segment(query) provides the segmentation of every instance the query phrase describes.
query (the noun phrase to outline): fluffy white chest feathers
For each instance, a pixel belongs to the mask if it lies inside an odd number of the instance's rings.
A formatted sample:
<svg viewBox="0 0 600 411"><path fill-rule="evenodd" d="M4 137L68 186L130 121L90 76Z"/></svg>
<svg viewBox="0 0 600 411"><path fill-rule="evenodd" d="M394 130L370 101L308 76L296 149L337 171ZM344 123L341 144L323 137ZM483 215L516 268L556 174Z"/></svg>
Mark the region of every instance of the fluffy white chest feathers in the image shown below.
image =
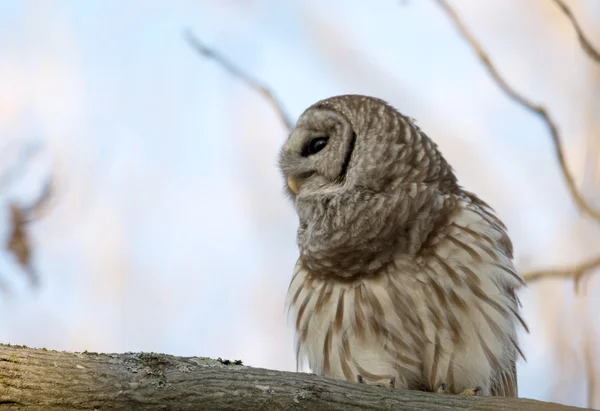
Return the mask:
<svg viewBox="0 0 600 411"><path fill-rule="evenodd" d="M445 226L431 241L427 250L412 261L399 253L392 263L376 274L365 278L337 279L314 275L298 261L288 293L288 305L295 316L298 361L306 358L313 373L355 381L359 374L367 383L388 384L393 378L397 386L434 391L442 384L446 384L450 392L459 393L468 388L481 387L483 395L517 396L515 361L520 352L517 341L516 328L518 323L524 324L518 313L518 301L513 290L522 284L511 262L512 252L503 227L487 207L464 200L450 217Z"/></svg>

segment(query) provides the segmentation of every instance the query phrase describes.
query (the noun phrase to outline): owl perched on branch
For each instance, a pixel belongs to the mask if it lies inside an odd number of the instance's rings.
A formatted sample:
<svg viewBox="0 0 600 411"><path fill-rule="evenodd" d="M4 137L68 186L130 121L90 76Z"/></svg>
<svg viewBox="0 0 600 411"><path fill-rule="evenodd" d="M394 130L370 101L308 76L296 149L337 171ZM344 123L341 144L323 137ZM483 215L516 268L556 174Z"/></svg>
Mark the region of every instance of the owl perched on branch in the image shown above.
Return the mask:
<svg viewBox="0 0 600 411"><path fill-rule="evenodd" d="M287 296L289 307L295 318L298 360L307 359L311 370L316 374L355 381L451 394L517 396L516 359L522 353L517 340L517 326L527 327L519 312L520 303L515 292L523 283L512 262L513 248L504 225L485 202L459 185L451 167L442 156L435 143L408 118L380 99L357 95L343 95L319 101L302 114L280 153L279 164L299 218L297 241L300 253Z"/></svg>

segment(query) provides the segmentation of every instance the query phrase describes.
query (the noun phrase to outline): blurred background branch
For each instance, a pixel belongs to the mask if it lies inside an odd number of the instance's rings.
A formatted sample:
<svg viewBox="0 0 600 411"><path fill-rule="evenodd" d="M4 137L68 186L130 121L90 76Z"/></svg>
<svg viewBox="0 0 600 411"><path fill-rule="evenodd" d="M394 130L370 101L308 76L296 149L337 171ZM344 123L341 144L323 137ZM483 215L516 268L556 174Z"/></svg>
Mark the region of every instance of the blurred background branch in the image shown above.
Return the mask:
<svg viewBox="0 0 600 411"><path fill-rule="evenodd" d="M600 397L599 399L600 393L597 389L596 385L598 385L595 367L596 363L595 358L595 349L596 345L594 336L592 336L593 330L588 329L586 333L583 345L583 352L587 384L587 403L590 408L599 403Z"/></svg>
<svg viewBox="0 0 600 411"><path fill-rule="evenodd" d="M564 178L574 200L581 211L587 214L599 223L600 221L600 211L587 202L577 187L572 173L566 161L562 139L556 123L543 106L536 104L522 95L509 85L507 81L502 77L486 52L480 43L466 26L456 12L446 0L435 0L447 14L458 30L463 38L467 41L482 63L501 90L511 99L526 109L539 116L546 124L550 132L555 149L555 154L558 161Z"/></svg>
<svg viewBox="0 0 600 411"><path fill-rule="evenodd" d="M35 286L39 283L39 278L33 266L32 255L32 245L28 229L28 225L42 217L44 213L48 211L48 207L53 191L52 179L49 179L36 199L29 206L21 206L15 203L10 203L11 219L11 231L7 242L6 247L13 255L22 269L27 273L32 284Z"/></svg>
<svg viewBox="0 0 600 411"><path fill-rule="evenodd" d="M583 32L580 25L570 9L564 2L563 0L554 0L554 1L567 17L570 21L577 33L580 44L582 48L590 58L600 63L600 53L595 49L591 43L587 38Z"/></svg>
<svg viewBox="0 0 600 411"><path fill-rule="evenodd" d="M12 183L20 176L24 173L24 168L29 164L31 160L40 150L40 144L28 143L21 147L17 156L17 161L15 165L6 169L0 177L0 192L5 192L10 185Z"/></svg>
<svg viewBox="0 0 600 411"><path fill-rule="evenodd" d="M29 230L29 224L43 217L44 212L48 210L48 205L53 192L52 176L50 177L34 200L26 206L15 201L8 202L9 213L9 232L5 244L5 248L15 259L20 268L25 272L30 282L35 288L39 283L39 277L34 268L32 256L34 251ZM30 165L33 158L40 148L38 144L27 143L20 149L16 164L7 168L0 177L0 192L6 193L11 185L26 173L25 169ZM8 292L9 288L6 284L2 284L3 291Z"/></svg>
<svg viewBox="0 0 600 411"><path fill-rule="evenodd" d="M546 124L550 132L555 149L555 154L564 178L573 199L580 210L600 224L600 211L588 202L578 188L567 163L561 136L556 123L543 106L534 103L515 90L501 75L485 50L477 39L446 0L435 0L446 13L458 30L461 35L471 47L500 89L511 99L542 119ZM573 278L575 285L575 291L578 292L580 281L584 274L600 267L600 256L589 261L582 263L570 270L549 270L526 273L522 277L528 282L536 281L547 277ZM579 25L570 10L559 0L554 0L569 18L577 31L582 47L592 58L596 59L597 54L583 35Z"/></svg>
<svg viewBox="0 0 600 411"><path fill-rule="evenodd" d="M291 131L294 123L284 108L282 103L268 87L259 81L254 79L238 66L227 59L219 52L203 44L190 30L186 30L184 34L186 39L190 46L202 56L208 59L213 60L232 75L242 81L251 88L264 96L275 109L283 125L287 131Z"/></svg>
<svg viewBox="0 0 600 411"><path fill-rule="evenodd" d="M556 278L573 279L576 294L580 292L580 284L584 277L600 266L600 255L587 261L583 262L578 265L568 269L555 269L534 271L523 274L523 278L528 284L542 279L551 278Z"/></svg>

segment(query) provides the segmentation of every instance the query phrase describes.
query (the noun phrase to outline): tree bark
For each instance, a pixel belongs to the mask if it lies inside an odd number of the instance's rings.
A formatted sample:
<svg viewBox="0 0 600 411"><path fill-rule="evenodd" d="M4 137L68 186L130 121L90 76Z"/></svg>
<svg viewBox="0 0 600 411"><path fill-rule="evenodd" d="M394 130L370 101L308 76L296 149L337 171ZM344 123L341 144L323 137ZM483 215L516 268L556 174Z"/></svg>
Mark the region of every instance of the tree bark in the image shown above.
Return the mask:
<svg viewBox="0 0 600 411"><path fill-rule="evenodd" d="M532 400L494 397L464 397L372 386L320 377L312 374L285 372L236 365L227 361L198 357L181 357L150 353L102 354L89 352L77 353L61 352L0 344L0 410L45 410L49 411L96 410L285 410L434 410L463 409L487 411L516 410L535 411L582 410L577 408Z"/></svg>

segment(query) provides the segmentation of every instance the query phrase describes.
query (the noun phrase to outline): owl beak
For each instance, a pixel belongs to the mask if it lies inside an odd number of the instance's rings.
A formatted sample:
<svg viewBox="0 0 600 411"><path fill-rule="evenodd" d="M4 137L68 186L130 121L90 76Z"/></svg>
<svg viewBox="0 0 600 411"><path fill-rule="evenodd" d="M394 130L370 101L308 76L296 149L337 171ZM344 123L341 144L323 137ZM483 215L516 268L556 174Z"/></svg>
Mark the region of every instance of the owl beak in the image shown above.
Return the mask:
<svg viewBox="0 0 600 411"><path fill-rule="evenodd" d="M287 180L287 184L290 190L295 194L297 194L298 190L299 190L298 181L294 178L292 176L288 176Z"/></svg>

